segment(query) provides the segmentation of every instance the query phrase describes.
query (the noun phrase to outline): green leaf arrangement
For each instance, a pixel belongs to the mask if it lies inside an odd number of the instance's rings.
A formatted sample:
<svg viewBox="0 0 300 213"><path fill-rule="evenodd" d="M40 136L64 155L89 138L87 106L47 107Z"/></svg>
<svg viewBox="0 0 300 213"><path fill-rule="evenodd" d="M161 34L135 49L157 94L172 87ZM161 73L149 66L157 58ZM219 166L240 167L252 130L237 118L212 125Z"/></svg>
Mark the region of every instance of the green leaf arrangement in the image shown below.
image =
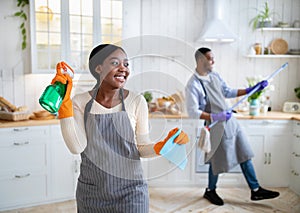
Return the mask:
<svg viewBox="0 0 300 213"><path fill-rule="evenodd" d="M22 21L22 22L19 28L20 28L22 36L22 50L26 49L27 45L26 39L27 41L27 35L26 28L25 24L27 20L27 15L25 11L24 12L24 7L28 6L29 4L29 0L17 0L17 5L20 9L21 10L13 14L16 17L20 17Z"/></svg>
<svg viewBox="0 0 300 213"><path fill-rule="evenodd" d="M247 77L246 79L248 83L248 86L251 87L256 85L261 79L257 77ZM248 102L252 102L250 101L257 99L263 94L264 90L256 92L247 98Z"/></svg>
<svg viewBox="0 0 300 213"><path fill-rule="evenodd" d="M143 93L144 98L145 98L147 103L150 103L152 101L153 97L151 92L147 91Z"/></svg>

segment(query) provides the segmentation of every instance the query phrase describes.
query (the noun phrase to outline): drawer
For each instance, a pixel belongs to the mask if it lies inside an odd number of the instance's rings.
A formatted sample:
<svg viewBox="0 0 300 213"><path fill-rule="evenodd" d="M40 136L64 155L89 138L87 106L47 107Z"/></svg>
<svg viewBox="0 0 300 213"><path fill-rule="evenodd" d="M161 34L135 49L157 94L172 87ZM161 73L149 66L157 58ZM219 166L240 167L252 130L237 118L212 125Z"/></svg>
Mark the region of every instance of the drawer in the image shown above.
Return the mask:
<svg viewBox="0 0 300 213"><path fill-rule="evenodd" d="M35 142L46 143L48 138L50 137L49 134L49 127L47 126L36 126L32 127L28 127L8 128L1 128L0 131L1 138L0 147L5 147L10 146L14 144L21 144L27 143L33 141Z"/></svg>
<svg viewBox="0 0 300 213"><path fill-rule="evenodd" d="M16 206L18 205L22 205L39 202L45 200L47 196L47 178L45 174L23 173L18 175L0 176L0 209L3 209Z"/></svg>
<svg viewBox="0 0 300 213"><path fill-rule="evenodd" d="M244 130L246 131L250 130L259 133L267 131L265 130L279 132L292 133L292 122L291 122L288 120L240 120L238 121Z"/></svg>
<svg viewBox="0 0 300 213"><path fill-rule="evenodd" d="M294 135L298 137L300 140L300 122L298 121L294 121L293 131Z"/></svg>
<svg viewBox="0 0 300 213"><path fill-rule="evenodd" d="M35 143L37 142L27 141L29 142L25 142L21 145L12 144L9 146L4 147L0 147L0 173L2 173L6 171L13 171L25 168L30 169L36 169L38 170L43 168L46 167L47 160L47 144L44 143L46 142Z"/></svg>

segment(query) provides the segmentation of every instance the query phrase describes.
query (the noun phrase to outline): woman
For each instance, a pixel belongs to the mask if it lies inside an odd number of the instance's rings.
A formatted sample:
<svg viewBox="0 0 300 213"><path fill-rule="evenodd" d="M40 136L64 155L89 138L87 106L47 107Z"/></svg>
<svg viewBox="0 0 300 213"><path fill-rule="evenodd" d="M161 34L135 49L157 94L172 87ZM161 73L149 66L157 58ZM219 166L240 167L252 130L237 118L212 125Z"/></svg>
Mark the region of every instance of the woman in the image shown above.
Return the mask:
<svg viewBox="0 0 300 213"><path fill-rule="evenodd" d="M143 176L140 157L152 157L157 155L162 147L169 137L176 133L177 129L173 129L165 140L154 144L151 143L148 136L149 132L148 127L148 113L147 104L143 96L141 96L123 88L130 73L128 66L128 60L125 51L120 47L109 44L103 44L94 48L91 53L89 59L89 68L91 73L97 81L97 83L93 90L75 96L72 103L70 96L72 85L72 79L68 76L58 73L52 82L59 81L63 83L67 83L67 91L61 107L60 106L59 115L62 132L65 142L71 152L75 154L80 153L82 160L77 187L76 196L78 212L148 212L149 206L148 188ZM176 139L175 142L181 144L189 142L187 136L183 131Z"/></svg>

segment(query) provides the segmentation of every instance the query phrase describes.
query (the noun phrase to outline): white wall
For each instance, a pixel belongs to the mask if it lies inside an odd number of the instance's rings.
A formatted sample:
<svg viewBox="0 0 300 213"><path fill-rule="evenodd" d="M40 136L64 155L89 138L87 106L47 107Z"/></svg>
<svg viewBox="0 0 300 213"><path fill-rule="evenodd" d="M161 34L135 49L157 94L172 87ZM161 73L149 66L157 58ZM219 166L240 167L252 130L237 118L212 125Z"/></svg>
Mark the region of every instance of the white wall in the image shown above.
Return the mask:
<svg viewBox="0 0 300 213"><path fill-rule="evenodd" d="M288 41L291 49L300 49L300 32L267 32L263 34L252 31L248 24L250 19L255 15L255 11L250 8L263 6L264 0L226 0L223 16L226 23L230 26L231 30L239 36L240 40L230 44L208 44L195 42L199 36L204 25L207 12L205 8L206 0L124 0L124 37L128 42L124 42L129 55L132 59L132 75L128 83L128 87L141 91L155 88L167 93L182 89L185 83L192 72L194 65L193 53L195 49L201 46L206 46L212 48L216 57L216 69L232 87L244 87L246 84L245 77L256 75L268 75L284 63L289 61L289 68L274 79L276 91L271 94L273 109L280 110L284 101L297 101L292 89L300 85L300 59L274 59L257 59L245 57L249 47L256 42L269 43L272 39L281 37ZM6 0L0 0L0 21L1 27L0 42L1 46L0 57L0 95L17 105L28 105L32 111L39 108L38 99L44 89L51 79L52 75L34 75L26 74L30 68L30 47L23 51L21 49L21 35L19 31L20 19L10 16L17 11L16 1ZM274 8L281 16L283 21L291 23L296 19L300 20L300 0L269 0L270 8ZM143 38L139 44L145 44L140 51L132 50L128 45L137 38ZM273 21L280 21L276 16ZM157 38L156 42L153 38ZM140 74L145 72L148 74Z"/></svg>

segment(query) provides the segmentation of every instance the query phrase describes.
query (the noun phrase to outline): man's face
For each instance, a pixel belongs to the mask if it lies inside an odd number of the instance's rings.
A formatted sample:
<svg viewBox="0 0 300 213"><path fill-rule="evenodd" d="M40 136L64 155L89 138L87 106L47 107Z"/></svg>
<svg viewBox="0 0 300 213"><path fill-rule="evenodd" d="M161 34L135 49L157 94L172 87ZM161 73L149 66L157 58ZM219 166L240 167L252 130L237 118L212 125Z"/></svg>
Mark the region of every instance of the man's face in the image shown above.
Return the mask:
<svg viewBox="0 0 300 213"><path fill-rule="evenodd" d="M206 69L210 71L212 71L215 60L214 62L214 56L212 52L208 52L204 55L205 57L204 61L205 67Z"/></svg>
<svg viewBox="0 0 300 213"><path fill-rule="evenodd" d="M212 53L213 52L208 52L204 55L201 55L198 59L197 63L197 67L205 73L208 73L212 71L214 62L214 57Z"/></svg>

